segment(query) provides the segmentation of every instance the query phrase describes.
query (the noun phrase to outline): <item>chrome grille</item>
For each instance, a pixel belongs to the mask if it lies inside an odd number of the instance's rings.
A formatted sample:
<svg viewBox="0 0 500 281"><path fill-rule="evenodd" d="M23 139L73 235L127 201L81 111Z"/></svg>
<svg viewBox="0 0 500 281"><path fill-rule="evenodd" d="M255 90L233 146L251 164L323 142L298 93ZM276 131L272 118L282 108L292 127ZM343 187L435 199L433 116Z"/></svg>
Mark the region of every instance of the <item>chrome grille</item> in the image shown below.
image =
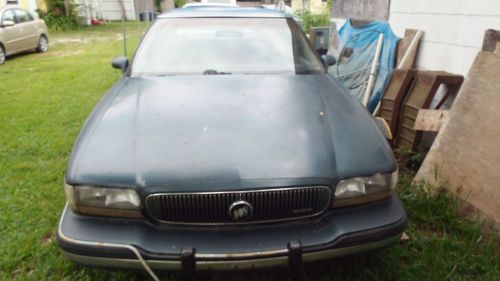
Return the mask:
<svg viewBox="0 0 500 281"><path fill-rule="evenodd" d="M331 189L323 186L308 187L282 188L273 189L244 191L194 193L159 193L149 195L146 199L146 207L151 217L160 222L187 224L222 224L245 223L254 223L289 220L314 216L320 214L329 207L331 198ZM253 208L252 216L243 221L236 221L231 217L229 209L232 204L242 200L248 202Z"/></svg>

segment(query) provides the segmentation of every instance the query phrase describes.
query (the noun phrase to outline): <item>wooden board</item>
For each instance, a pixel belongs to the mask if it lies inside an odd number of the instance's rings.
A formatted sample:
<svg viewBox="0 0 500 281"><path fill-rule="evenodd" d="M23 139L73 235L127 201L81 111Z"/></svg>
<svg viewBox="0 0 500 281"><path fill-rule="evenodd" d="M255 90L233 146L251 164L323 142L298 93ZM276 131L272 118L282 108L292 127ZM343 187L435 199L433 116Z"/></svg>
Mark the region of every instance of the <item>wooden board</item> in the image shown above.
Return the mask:
<svg viewBox="0 0 500 281"><path fill-rule="evenodd" d="M418 112L414 127L415 130L419 131L423 131L438 132L444 123L448 120L449 116L449 110L430 110L422 109L418 111Z"/></svg>
<svg viewBox="0 0 500 281"><path fill-rule="evenodd" d="M417 56L421 38L416 38L417 34L420 30L410 29L406 29L404 37L400 41L398 45L397 54L397 60L396 65L398 69L405 69L403 70L411 69L414 67ZM410 48L411 43L415 38L418 40L418 43ZM405 56L407 56L405 63L401 64L402 61Z"/></svg>
<svg viewBox="0 0 500 281"><path fill-rule="evenodd" d="M331 21L330 24L329 41L329 45L327 54L337 56L335 55L339 52L340 46L340 40L338 34L336 23L333 21Z"/></svg>
<svg viewBox="0 0 500 281"><path fill-rule="evenodd" d="M449 120L439 133L416 177L416 180L426 180L434 186L443 186L471 206L496 229L500 231L500 89L500 45L497 45L497 53L483 52L479 53L449 113Z"/></svg>
<svg viewBox="0 0 500 281"><path fill-rule="evenodd" d="M396 136L397 132L398 122L400 114L402 103L406 96L413 81L416 71L414 70L395 70L393 73L390 81L381 100L380 111L379 109L378 115L386 120L390 127L392 136Z"/></svg>
<svg viewBox="0 0 500 281"><path fill-rule="evenodd" d="M500 41L500 30L488 29L485 33L485 34L483 42L482 51L490 52L494 52L496 48L497 43Z"/></svg>

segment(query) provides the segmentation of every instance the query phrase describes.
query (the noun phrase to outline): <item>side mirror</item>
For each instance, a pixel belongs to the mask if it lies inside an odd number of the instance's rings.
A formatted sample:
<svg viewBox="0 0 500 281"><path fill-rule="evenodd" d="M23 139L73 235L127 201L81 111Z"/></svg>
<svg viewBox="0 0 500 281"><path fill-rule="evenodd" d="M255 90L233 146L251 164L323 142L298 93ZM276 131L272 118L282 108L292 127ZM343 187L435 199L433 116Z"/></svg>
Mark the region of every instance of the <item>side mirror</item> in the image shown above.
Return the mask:
<svg viewBox="0 0 500 281"><path fill-rule="evenodd" d="M321 57L322 59L324 64L328 67L336 64L336 58L334 56L328 55L322 55Z"/></svg>
<svg viewBox="0 0 500 281"><path fill-rule="evenodd" d="M10 20L4 20L1 25L1 27L7 27L14 26L15 24L15 22Z"/></svg>
<svg viewBox="0 0 500 281"><path fill-rule="evenodd" d="M117 57L112 60L112 67L117 69L121 69L123 73L124 72L126 71L129 65L129 62L127 57L121 56L119 57Z"/></svg>

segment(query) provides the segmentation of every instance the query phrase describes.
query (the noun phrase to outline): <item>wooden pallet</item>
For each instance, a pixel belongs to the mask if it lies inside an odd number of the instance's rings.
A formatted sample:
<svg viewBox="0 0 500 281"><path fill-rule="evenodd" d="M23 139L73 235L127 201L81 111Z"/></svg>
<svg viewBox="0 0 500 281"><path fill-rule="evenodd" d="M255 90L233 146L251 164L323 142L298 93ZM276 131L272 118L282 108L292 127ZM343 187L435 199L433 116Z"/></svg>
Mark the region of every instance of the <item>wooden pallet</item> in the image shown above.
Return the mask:
<svg viewBox="0 0 500 281"><path fill-rule="evenodd" d="M416 70L395 70L388 85L384 94L381 100L380 111L379 109L378 116L383 118L388 124L390 128L392 136L397 136L398 121L400 114L401 108L403 101L407 94L411 86L415 76L417 72Z"/></svg>
<svg viewBox="0 0 500 281"><path fill-rule="evenodd" d="M456 95L464 80L463 76L440 71L418 71L410 88L407 95L404 100L401 109L395 141L395 146L412 150L416 150L423 133L414 129L415 122L420 109L428 109L436 93L441 85L446 85L447 90L444 96L435 109L439 109L450 96Z"/></svg>

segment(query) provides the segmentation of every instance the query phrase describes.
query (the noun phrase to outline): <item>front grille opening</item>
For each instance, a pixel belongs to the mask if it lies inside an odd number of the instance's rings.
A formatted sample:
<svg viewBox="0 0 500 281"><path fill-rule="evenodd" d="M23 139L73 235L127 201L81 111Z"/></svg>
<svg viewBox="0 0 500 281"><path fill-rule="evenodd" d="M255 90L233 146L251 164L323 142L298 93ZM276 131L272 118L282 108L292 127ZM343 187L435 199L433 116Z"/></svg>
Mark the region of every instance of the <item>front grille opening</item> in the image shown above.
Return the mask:
<svg viewBox="0 0 500 281"><path fill-rule="evenodd" d="M161 193L149 195L146 199L146 206L149 213L155 220L167 223L190 224L229 224L270 222L290 220L315 216L320 214L326 210L330 204L331 198L331 188L323 186L282 188L248 191L189 193Z"/></svg>

